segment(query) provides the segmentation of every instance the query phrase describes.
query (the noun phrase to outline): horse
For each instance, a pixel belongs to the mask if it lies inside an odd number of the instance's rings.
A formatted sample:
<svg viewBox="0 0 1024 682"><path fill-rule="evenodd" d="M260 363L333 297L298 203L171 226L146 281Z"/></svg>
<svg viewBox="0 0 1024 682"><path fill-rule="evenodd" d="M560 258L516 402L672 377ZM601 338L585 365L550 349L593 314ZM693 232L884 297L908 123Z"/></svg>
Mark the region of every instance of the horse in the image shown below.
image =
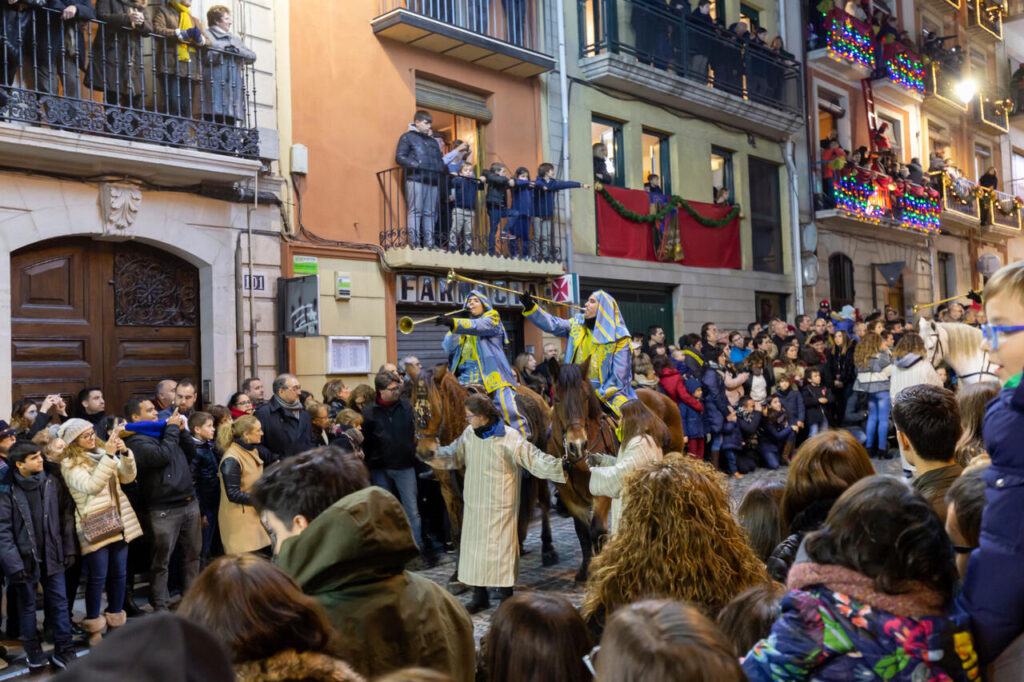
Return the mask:
<svg viewBox="0 0 1024 682"><path fill-rule="evenodd" d="M607 533L607 518L611 502L610 498L592 496L589 489L590 473L586 463L586 454L597 453L614 455L618 452L619 442L615 434L616 420L604 411L596 391L588 378L589 363L575 364L560 364L557 359L550 359L548 365L555 387L555 404L553 409L548 453L561 458L565 464L567 480L565 484L556 484L561 500L573 516L575 529L582 551L581 565L575 577L576 582L585 582L590 562ZM643 404L669 426L671 434L671 451L682 451L684 446L679 409L668 396L646 389L639 389L636 394Z"/></svg>
<svg viewBox="0 0 1024 682"><path fill-rule="evenodd" d="M999 381L997 374L998 366L991 362L988 351L981 349L983 335L980 329L961 323L944 323L921 317L918 327L928 354L928 358L935 368L944 362L954 370L959 380L967 384L988 381Z"/></svg>
<svg viewBox="0 0 1024 682"><path fill-rule="evenodd" d="M444 364L434 368L421 370L413 380L412 395L417 457L428 463L435 458L439 447L452 444L466 428L465 405L470 389L462 385ZM519 545L525 540L535 504L541 509L542 561L544 565L555 565L560 558L552 542L550 523L550 497L545 481L526 475L522 477L518 525ZM541 397L524 386L516 386L516 404L531 429L530 442L542 450L546 449L550 420L549 410ZM463 512L462 488L464 481L464 470L450 470L432 466L435 477L440 486L450 521L453 540L457 546L460 535ZM454 574L448 583L450 590L457 582Z"/></svg>

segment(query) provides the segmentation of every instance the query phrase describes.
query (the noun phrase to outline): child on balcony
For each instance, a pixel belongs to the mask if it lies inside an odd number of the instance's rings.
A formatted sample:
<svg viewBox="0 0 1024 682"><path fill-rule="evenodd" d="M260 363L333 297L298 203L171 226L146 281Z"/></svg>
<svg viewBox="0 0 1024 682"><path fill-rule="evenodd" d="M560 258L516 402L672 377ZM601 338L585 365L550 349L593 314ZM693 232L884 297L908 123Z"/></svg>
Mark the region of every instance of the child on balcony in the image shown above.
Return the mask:
<svg viewBox="0 0 1024 682"><path fill-rule="evenodd" d="M530 253L530 227L535 210L534 184L531 180L528 169L524 167L518 167L515 173L515 185L511 190L512 209L515 215L506 222L506 232L519 241L509 247L509 256L527 257Z"/></svg>
<svg viewBox="0 0 1024 682"><path fill-rule="evenodd" d="M567 189L583 187L589 189L591 185L570 181L562 181L554 179L555 170L553 164L545 162L539 165L535 182L535 200L534 204L535 214L533 218L533 238L531 255L534 259L549 260L553 258L555 254L553 246L553 219L555 199L555 192Z"/></svg>
<svg viewBox="0 0 1024 682"><path fill-rule="evenodd" d="M507 168L503 163L495 162L483 174L487 187L485 202L489 224L488 243L488 254L496 255L496 241L502 219L512 217L515 213L508 208L508 189L515 186L515 180L509 177ZM502 234L502 239L515 238L510 235Z"/></svg>
<svg viewBox="0 0 1024 682"><path fill-rule="evenodd" d="M459 174L450 180L450 199L453 205L448 247L449 252L471 253L473 249L473 230L478 190L484 186L484 179L475 177L473 164L469 162L463 162L459 168ZM460 237L462 244L460 249L459 245Z"/></svg>

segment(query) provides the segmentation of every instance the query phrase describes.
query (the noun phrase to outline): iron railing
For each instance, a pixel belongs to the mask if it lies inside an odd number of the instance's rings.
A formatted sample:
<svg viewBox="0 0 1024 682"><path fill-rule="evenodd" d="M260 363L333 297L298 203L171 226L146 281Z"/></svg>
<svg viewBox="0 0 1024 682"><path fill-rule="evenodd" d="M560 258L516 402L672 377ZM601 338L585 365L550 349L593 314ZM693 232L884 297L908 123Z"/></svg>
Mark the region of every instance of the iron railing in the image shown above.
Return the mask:
<svg viewBox="0 0 1024 682"><path fill-rule="evenodd" d="M1022 227L1022 213L1024 209L1020 204L1015 196L994 190L986 192L981 209L986 219L982 221L1008 229L1020 231Z"/></svg>
<svg viewBox="0 0 1024 682"><path fill-rule="evenodd" d="M673 10L688 3L654 4L640 0L577 0L580 26L580 57L585 58L607 53L627 55L638 62L789 113L801 113L800 87L801 67L787 52L741 38L708 20L703 21L682 10Z"/></svg>
<svg viewBox="0 0 1024 682"><path fill-rule="evenodd" d="M537 34L537 3L532 0L438 0L378 0L380 17L395 10L404 10L513 45L540 52Z"/></svg>
<svg viewBox="0 0 1024 682"><path fill-rule="evenodd" d="M883 173L862 167L847 165L841 170L835 171L832 180L832 196L828 198L828 180L824 179L827 199L831 201L829 208L833 207L849 215L873 224L884 221L895 223L901 227L927 232L939 231L940 203L935 191L929 186L917 184L905 179L895 179Z"/></svg>
<svg viewBox="0 0 1024 682"><path fill-rule="evenodd" d="M860 21L836 6L826 14L822 23L823 39L819 37L815 43L820 42L834 60L848 63L853 66L874 70L876 62L872 28L869 24Z"/></svg>
<svg viewBox="0 0 1024 682"><path fill-rule="evenodd" d="M109 21L77 17L65 21L60 11L33 6L19 11L5 4L0 12L0 118L58 129L251 158L258 157L253 68L255 57L236 37L228 47L213 31L203 33L204 44L200 45L197 32L188 43L154 33L150 15L132 13L108 17Z"/></svg>
<svg viewBox="0 0 1024 682"><path fill-rule="evenodd" d="M962 65L956 57L944 57L940 59L932 61L926 65L926 77L925 94L946 103L963 111L967 110L969 104L962 101L957 93L956 88L962 77Z"/></svg>
<svg viewBox="0 0 1024 682"><path fill-rule="evenodd" d="M984 92L978 97L976 113L979 120L1004 133L1009 132L1009 117L1016 104L1010 96L1002 92L989 90Z"/></svg>
<svg viewBox="0 0 1024 682"><path fill-rule="evenodd" d="M1003 0L968 0L968 27L979 27L996 39L1001 40L1003 36L1002 20L1005 9Z"/></svg>
<svg viewBox="0 0 1024 682"><path fill-rule="evenodd" d="M942 210L951 212L980 221L981 217L981 202L982 188L972 181L950 170L931 172L933 186L941 193Z"/></svg>
<svg viewBox="0 0 1024 682"><path fill-rule="evenodd" d="M487 180L477 177L459 178L455 174L395 167L377 173L382 202L380 244L385 249L406 247L441 252L501 256L519 260L560 263L564 260L569 223L569 189L547 189L536 181L517 181L516 186L498 185L493 177Z"/></svg>
<svg viewBox="0 0 1024 682"><path fill-rule="evenodd" d="M882 63L883 75L895 84L909 92L919 95L924 95L926 82L926 71L923 60L918 54L899 42L887 42L882 45Z"/></svg>

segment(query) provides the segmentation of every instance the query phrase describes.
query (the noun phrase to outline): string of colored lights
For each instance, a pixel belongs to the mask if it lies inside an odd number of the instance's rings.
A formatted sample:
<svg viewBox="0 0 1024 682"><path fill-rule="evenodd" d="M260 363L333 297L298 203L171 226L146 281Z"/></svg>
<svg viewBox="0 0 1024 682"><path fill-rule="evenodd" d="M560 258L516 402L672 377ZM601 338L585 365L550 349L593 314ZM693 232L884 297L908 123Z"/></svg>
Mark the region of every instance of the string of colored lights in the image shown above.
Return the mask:
<svg viewBox="0 0 1024 682"><path fill-rule="evenodd" d="M879 185L870 177L865 181L860 172L848 172L837 175L834 181L835 197L837 208L854 217L877 226L884 219L898 223L903 228L926 232L939 232L941 206L938 199L929 195L917 196L908 191L899 196L894 192L889 192Z"/></svg>
<svg viewBox="0 0 1024 682"><path fill-rule="evenodd" d="M826 37L826 46L829 52L830 56L838 60L845 60L857 66L861 66L874 70L875 58L870 29L866 32L856 27L854 18L836 8L830 15L830 23Z"/></svg>
<svg viewBox="0 0 1024 682"><path fill-rule="evenodd" d="M887 65L889 77L894 83L907 90L923 95L925 88L925 74L923 62L918 58L902 51L897 51L887 60Z"/></svg>

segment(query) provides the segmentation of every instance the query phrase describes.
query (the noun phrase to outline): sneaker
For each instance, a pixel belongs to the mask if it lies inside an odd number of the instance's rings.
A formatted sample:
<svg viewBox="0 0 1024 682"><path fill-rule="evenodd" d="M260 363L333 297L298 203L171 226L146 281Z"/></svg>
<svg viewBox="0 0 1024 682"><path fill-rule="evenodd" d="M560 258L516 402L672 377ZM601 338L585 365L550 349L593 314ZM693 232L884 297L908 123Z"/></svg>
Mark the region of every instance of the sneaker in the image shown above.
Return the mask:
<svg viewBox="0 0 1024 682"><path fill-rule="evenodd" d="M743 479L744 478L743 474L742 474L738 472L735 472L731 475L735 478L739 479Z"/></svg>
<svg viewBox="0 0 1024 682"><path fill-rule="evenodd" d="M61 670L65 670L73 662L78 658L73 651L64 652L55 654L51 657L51 661L55 667Z"/></svg>
<svg viewBox="0 0 1024 682"><path fill-rule="evenodd" d="M28 654L27 659L28 668L32 672L40 671L41 670L49 665L49 661L40 648L38 651Z"/></svg>

